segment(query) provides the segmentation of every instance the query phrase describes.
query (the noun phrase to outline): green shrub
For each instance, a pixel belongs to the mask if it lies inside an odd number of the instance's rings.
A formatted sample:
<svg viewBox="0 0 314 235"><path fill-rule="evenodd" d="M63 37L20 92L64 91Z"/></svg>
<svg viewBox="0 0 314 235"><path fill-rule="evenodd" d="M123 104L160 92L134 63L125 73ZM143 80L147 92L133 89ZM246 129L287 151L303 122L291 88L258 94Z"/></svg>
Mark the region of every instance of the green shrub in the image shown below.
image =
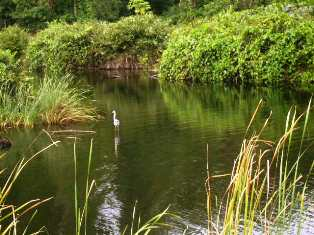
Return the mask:
<svg viewBox="0 0 314 235"><path fill-rule="evenodd" d="M99 31L94 36L94 42L91 57L95 59L95 63L100 64L104 61L116 58L125 55L138 57L139 60L142 57L149 57L149 61L155 62L160 56L164 48L167 37L171 29L168 23L150 14L140 16L133 16L122 18L119 22L102 25L98 28Z"/></svg>
<svg viewBox="0 0 314 235"><path fill-rule="evenodd" d="M133 16L124 18L115 23L104 23L90 22L70 24L60 23L51 23L48 28L38 33L30 43L27 52L27 58L31 71L41 71L52 72L69 71L81 67L102 65L109 60L123 56L133 56L140 57L148 55L155 59L156 55L160 55L165 41L169 31L169 27L167 23L150 14L143 16Z"/></svg>
<svg viewBox="0 0 314 235"><path fill-rule="evenodd" d="M169 19L172 24L188 24L196 20L203 20L211 17L233 6L232 4L234 4L229 0L215 0L201 6L197 8L193 8L190 4L184 4L174 5L167 10L163 15L165 18Z"/></svg>
<svg viewBox="0 0 314 235"><path fill-rule="evenodd" d="M195 81L201 81L206 82L212 80L220 80L228 82L261 83L266 84L285 80L294 81L298 81L305 77L309 81L313 81L314 63L314 21L295 16L291 16L276 9L276 8L269 7L264 9L235 12L229 11L223 14L219 14L207 23L203 23L194 28L188 27L183 28L173 33L167 47L162 56L160 70L160 74L163 79L176 80L189 79Z"/></svg>
<svg viewBox="0 0 314 235"><path fill-rule="evenodd" d="M18 77L19 70L19 66L18 62L15 57L15 54L13 53L9 50L4 50L0 49L0 85L1 83L17 81L19 76Z"/></svg>
<svg viewBox="0 0 314 235"><path fill-rule="evenodd" d="M15 56L18 58L23 55L27 46L29 39L29 34L23 29L17 26L10 26L0 31L0 49L6 50L10 50L13 53L15 53Z"/></svg>
<svg viewBox="0 0 314 235"><path fill-rule="evenodd" d="M140 15L144 15L150 12L151 11L151 7L149 3L147 1L143 0L130 0L128 4L128 8L131 10L134 10L135 14Z"/></svg>
<svg viewBox="0 0 314 235"><path fill-rule="evenodd" d="M70 24L53 22L55 23L50 23L48 28L38 33L37 34L30 43L26 51L26 55L29 66L32 71L40 71L42 70L52 72L68 70L73 66L83 66L86 62L88 53L91 47L91 37L93 30L92 25L85 23L80 23Z"/></svg>

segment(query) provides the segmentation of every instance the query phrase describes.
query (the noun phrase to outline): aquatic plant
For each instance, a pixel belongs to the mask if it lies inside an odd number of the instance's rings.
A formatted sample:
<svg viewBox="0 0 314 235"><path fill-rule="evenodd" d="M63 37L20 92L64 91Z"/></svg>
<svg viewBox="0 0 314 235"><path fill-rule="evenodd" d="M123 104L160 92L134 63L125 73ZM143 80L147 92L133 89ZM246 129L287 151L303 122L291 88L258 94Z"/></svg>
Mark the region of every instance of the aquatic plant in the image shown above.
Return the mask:
<svg viewBox="0 0 314 235"><path fill-rule="evenodd" d="M58 79L45 77L37 88L23 83L12 90L10 86L2 85L0 92L0 128L21 127L32 127L36 124L40 123L47 124L66 124L72 122L78 122L82 121L95 120L95 109L88 105L85 96L86 92L75 87L70 79Z"/></svg>
<svg viewBox="0 0 314 235"><path fill-rule="evenodd" d="M309 175L304 177L299 170L299 166L301 159L304 154L303 143L308 122L311 105L310 101L306 112L300 116L297 116L296 110L291 109L288 114L284 133L280 139L275 143L271 141L263 139L262 134L269 121L270 116L265 122L261 130L254 132L251 136L247 133L243 141L239 155L235 160L226 194L219 207L219 211L217 218L213 218L212 211L213 210L211 201L212 195L211 182L216 178L222 176L211 176L207 166L208 176L206 184L207 191L208 229L209 233L226 234L253 234L258 229L267 234L274 228L280 229L280 226L286 224L291 220L293 210L299 210L300 214L302 213L308 178L312 172L314 162L309 168ZM304 116L302 135L300 142L300 149L297 156L289 155L293 140L293 137L298 128L298 125ZM253 121L258 110L258 107L249 125L248 130Z"/></svg>
<svg viewBox="0 0 314 235"><path fill-rule="evenodd" d="M131 226L128 233L128 226L126 226L122 234L123 235L129 234L131 235L150 234L150 233L163 228L169 227L169 225L162 220L166 218L164 217L173 217L171 218L177 217L177 216L169 212L169 207L168 207L163 211L157 214L143 223L141 221L141 217L137 214L136 210L137 200L134 205L133 209Z"/></svg>
<svg viewBox="0 0 314 235"><path fill-rule="evenodd" d="M229 10L214 17L207 22L189 26L182 27L173 33L162 56L160 66L160 75L163 80L189 80L201 82L219 81L235 83L277 84L281 82L290 83L310 83L314 79L313 74L314 42L313 19L286 13L274 6L270 6L262 9L237 12Z"/></svg>
<svg viewBox="0 0 314 235"><path fill-rule="evenodd" d="M35 104L38 108L39 113L41 121L46 124L67 124L71 122L80 122L84 121L95 120L95 109L87 104L87 99L86 95L88 90L84 91L83 89L77 88L74 85L73 81L68 77L63 77L62 79L52 78L45 78L41 84L36 95L36 99Z"/></svg>
<svg viewBox="0 0 314 235"><path fill-rule="evenodd" d="M95 180L90 181L90 174L91 162L93 147L93 139L91 140L90 145L90 149L88 159L87 174L85 184L85 193L83 201L83 207L81 208L79 207L78 194L78 185L77 178L78 174L77 165L76 142L75 138L74 147L74 155L73 153L74 159L74 193L75 215L75 234L78 235L82 234L82 233L86 235L87 233L87 227L88 207L89 199L92 191L95 186Z"/></svg>
<svg viewBox="0 0 314 235"><path fill-rule="evenodd" d="M28 234L29 226L36 215L37 211L32 214L26 226L22 228L19 226L22 218L26 217L26 214L34 210L44 203L50 200L52 198L42 199L37 199L26 202L19 205L14 205L9 203L9 198L12 191L15 183L21 174L28 165L37 158L38 158L39 154L45 151L54 145L58 143L58 141L56 141L41 150L28 159L21 159L11 171L7 173L7 169L0 169L0 176L6 178L0 190L0 232L2 235L11 234ZM40 232L42 232L44 227L43 226L40 230L31 234L37 234ZM1 155L0 160L5 157L5 155Z"/></svg>
<svg viewBox="0 0 314 235"><path fill-rule="evenodd" d="M37 111L36 106L34 106L34 99L32 96L32 90L30 87L22 85L15 88L13 92L10 86L2 85L0 91L0 129L15 127L22 127L20 126L28 127L32 127L36 121Z"/></svg>

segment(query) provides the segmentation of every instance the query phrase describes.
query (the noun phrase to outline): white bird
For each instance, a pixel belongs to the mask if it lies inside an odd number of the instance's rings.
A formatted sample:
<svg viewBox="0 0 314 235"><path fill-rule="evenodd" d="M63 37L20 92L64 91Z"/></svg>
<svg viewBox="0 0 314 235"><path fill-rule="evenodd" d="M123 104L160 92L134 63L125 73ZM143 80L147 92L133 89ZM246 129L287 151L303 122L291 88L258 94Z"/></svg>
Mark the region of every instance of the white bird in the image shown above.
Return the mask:
<svg viewBox="0 0 314 235"><path fill-rule="evenodd" d="M112 111L113 115L113 124L115 128L119 128L120 122L116 117L116 111L114 110Z"/></svg>

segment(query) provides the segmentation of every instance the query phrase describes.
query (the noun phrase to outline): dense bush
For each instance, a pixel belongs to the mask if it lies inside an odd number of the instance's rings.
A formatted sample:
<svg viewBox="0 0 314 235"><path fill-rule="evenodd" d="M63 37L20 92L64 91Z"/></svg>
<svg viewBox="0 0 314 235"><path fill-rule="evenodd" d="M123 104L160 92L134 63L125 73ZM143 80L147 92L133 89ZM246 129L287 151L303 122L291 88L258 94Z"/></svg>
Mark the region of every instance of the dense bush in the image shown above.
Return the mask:
<svg viewBox="0 0 314 235"><path fill-rule="evenodd" d="M26 31L21 28L17 26L10 26L0 31L0 85L6 84L8 86L12 89L16 87L18 82L22 79L20 75L22 71L22 58L25 53L26 48L28 44L29 39L29 35Z"/></svg>
<svg viewBox="0 0 314 235"><path fill-rule="evenodd" d="M161 54L164 48L167 37L170 31L170 27L167 22L165 22L158 18L150 14L142 16L133 16L124 18L117 22L108 24L98 28L99 31L95 34L93 39L94 43L91 57L97 58L96 63L101 63L104 61L118 57L122 55L140 57L147 57L154 62Z"/></svg>
<svg viewBox="0 0 314 235"><path fill-rule="evenodd" d="M190 79L196 81L221 80L231 82L244 82L271 83L283 80L314 80L314 21L291 15L282 12L273 7L269 7L262 10L254 10L238 12L227 12L223 14L219 14L207 23L201 24L194 28L188 27L183 28L173 33L167 48L164 52L161 60L160 73L163 79L175 80Z"/></svg>
<svg viewBox="0 0 314 235"><path fill-rule="evenodd" d="M167 23L150 14L143 16L133 16L124 18L115 23L99 23L95 22L70 24L60 23L51 23L47 29L38 33L31 42L27 50L27 57L31 70L42 70L50 72L63 71L69 71L71 69L90 65L95 66L103 64L107 61L120 56L135 56L139 58L148 55L151 59L155 59L156 55L160 54L169 31L169 27Z"/></svg>
<svg viewBox="0 0 314 235"><path fill-rule="evenodd" d="M209 18L216 14L233 6L233 2L230 0L213 0L215 1L210 1L206 4L204 3L200 6L196 8L194 8L189 5L183 4L171 6L167 11L163 13L163 17L167 18L173 24L187 24L191 22L199 19L203 20L204 19Z"/></svg>
<svg viewBox="0 0 314 235"><path fill-rule="evenodd" d="M26 53L26 58L29 64L30 69L33 71L49 70L49 72L69 70L72 66L81 66L86 63L88 53L91 47L93 28L92 24L82 23L77 23L70 25L70 24L54 22L50 24L48 28L36 34L28 46Z"/></svg>
<svg viewBox="0 0 314 235"><path fill-rule="evenodd" d="M23 29L17 26L10 26L0 31L0 49L6 50L10 50L13 53L15 53L15 55L18 59L21 55L23 55L28 43L29 39L29 34Z"/></svg>
<svg viewBox="0 0 314 235"><path fill-rule="evenodd" d="M17 82L18 78L19 70L19 64L15 57L15 54L11 53L11 51L9 50L4 50L0 49L0 85L2 85L4 83L8 84L9 83L13 83Z"/></svg>

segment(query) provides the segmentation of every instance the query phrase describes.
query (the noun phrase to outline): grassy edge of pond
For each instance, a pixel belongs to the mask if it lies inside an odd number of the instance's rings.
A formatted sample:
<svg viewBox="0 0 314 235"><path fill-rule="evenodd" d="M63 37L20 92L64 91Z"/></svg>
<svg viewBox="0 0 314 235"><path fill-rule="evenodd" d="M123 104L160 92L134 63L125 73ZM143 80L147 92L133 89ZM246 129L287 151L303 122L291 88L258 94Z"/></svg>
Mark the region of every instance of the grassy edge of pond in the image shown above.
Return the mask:
<svg viewBox="0 0 314 235"><path fill-rule="evenodd" d="M256 229L262 230L263 233L268 234L275 228L280 233L284 231L286 225L292 220L293 212L298 212L301 218L304 211L304 203L308 180L313 172L314 160L308 170L308 175L302 175L299 168L299 164L303 156L307 149L303 146L304 139L309 119L309 115L311 107L311 99L306 110L302 115L298 116L295 108L291 108L287 115L285 129L283 134L276 142L263 139L263 133L269 122L271 115L267 118L261 129L250 135L248 131L261 104L261 101L253 115L242 143L240 151L234 163L233 169L230 175L230 181L223 199L218 207L219 214L214 218L212 213L213 209L211 183L217 178L224 177L227 175L217 176L211 176L207 164L207 179L206 183L207 199L208 227L209 234L253 234ZM303 121L303 128L301 128L302 136L297 157L289 153L295 133L301 126L298 125ZM298 222L298 235L301 230L302 219ZM209 156L206 157L208 162ZM275 178L279 178L274 182Z"/></svg>
<svg viewBox="0 0 314 235"><path fill-rule="evenodd" d="M208 177L206 181L208 224L208 234L238 234L243 232L247 234L253 234L258 225L262 225L263 231L267 233L276 226L280 226L290 221L295 210L301 215L304 211L304 203L308 180L313 172L314 161L309 168L308 175L303 176L299 170L299 164L306 150L303 145L305 135L309 120L311 105L310 100L307 110L298 117L295 109L291 108L287 115L286 127L282 136L275 142L263 139L262 134L269 121L269 116L260 130L250 135L248 131L261 104L257 108L249 124L238 155L235 161L226 193L218 207L219 211L216 218L213 217L212 195L211 182L223 176L211 176L207 164L207 171ZM23 158L11 172L2 190L0 199L1 211L10 211L1 214L0 221L10 220L8 227L2 227L2 234L7 234L11 231L17 231L17 220L16 213L22 210L21 216L48 200L36 200L28 202L20 206L6 205L6 200L13 186L14 182L20 175L24 168L42 152L59 142L55 141L25 162ZM83 201L83 208L78 207L77 173L76 146L74 142L74 165L75 175L74 181L75 189L74 194L76 235L86 234L88 210L88 203L95 181L90 179L90 170L93 147L93 141L91 140L88 163L85 193ZM130 235L143 233L148 234L153 230L167 228L167 224L163 222L164 216L174 217L173 213L168 213L168 208L141 225L140 217L136 219L134 206ZM302 136L298 156L289 156L289 151L293 141L293 137L298 129L301 122L303 123ZM298 221L298 229L301 229L302 221ZM126 225L123 235L129 233ZM293 158L293 164L289 163L290 159ZM275 182L271 180L276 178L280 178ZM29 223L24 230L28 230ZM35 214L32 215L30 223ZM209 155L206 160L209 162Z"/></svg>
<svg viewBox="0 0 314 235"><path fill-rule="evenodd" d="M68 77L66 76L62 78L45 77L39 84L30 84L21 82L13 86L7 83L2 84L0 91L0 128L32 127L37 124L54 125L52 124L64 125L73 122L91 121L96 119L96 110L89 103L86 94L87 92L75 87L74 82Z"/></svg>

